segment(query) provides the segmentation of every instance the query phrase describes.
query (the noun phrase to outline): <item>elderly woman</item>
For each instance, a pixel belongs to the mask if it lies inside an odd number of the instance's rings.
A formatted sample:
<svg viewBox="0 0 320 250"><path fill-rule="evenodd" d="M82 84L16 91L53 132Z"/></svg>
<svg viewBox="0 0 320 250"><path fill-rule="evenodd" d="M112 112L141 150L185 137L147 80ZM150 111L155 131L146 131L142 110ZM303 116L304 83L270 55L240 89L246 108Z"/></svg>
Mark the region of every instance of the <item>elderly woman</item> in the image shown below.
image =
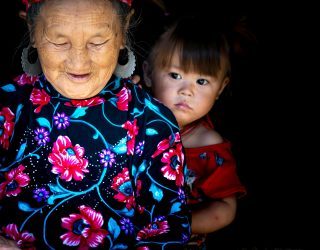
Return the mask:
<svg viewBox="0 0 320 250"><path fill-rule="evenodd" d="M134 69L134 57L126 37L132 12L131 1L117 0L34 0L28 2L27 19L30 32L30 46L23 50L22 67L26 73L15 79L16 83L1 85L0 91L0 249L154 249L177 249L187 241L190 235L190 215L186 205L184 174L185 162L183 149L176 120L170 111L128 80ZM29 54L36 49L39 63L30 61ZM128 59L126 64L118 62L122 54Z"/></svg>

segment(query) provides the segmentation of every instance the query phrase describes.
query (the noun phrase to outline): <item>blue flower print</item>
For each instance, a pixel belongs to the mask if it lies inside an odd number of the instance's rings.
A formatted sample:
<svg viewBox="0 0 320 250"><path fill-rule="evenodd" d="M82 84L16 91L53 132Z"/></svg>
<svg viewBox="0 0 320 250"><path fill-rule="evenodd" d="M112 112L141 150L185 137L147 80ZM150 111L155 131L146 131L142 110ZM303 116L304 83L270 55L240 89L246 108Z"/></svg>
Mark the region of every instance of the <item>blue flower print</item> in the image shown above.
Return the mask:
<svg viewBox="0 0 320 250"><path fill-rule="evenodd" d="M105 168L109 166L110 168L115 162L115 158L114 160L115 155L109 150L104 149L103 148L102 153L99 154L99 155L101 159L100 158L100 163L103 164L103 165Z"/></svg>
<svg viewBox="0 0 320 250"><path fill-rule="evenodd" d="M64 112L60 113L58 113L54 116L53 117L54 121L54 125L59 129L66 129L70 124L69 119L71 119L67 116L66 116Z"/></svg>
<svg viewBox="0 0 320 250"><path fill-rule="evenodd" d="M49 134L49 132L45 129L47 128L41 127L34 130L35 134L36 134L35 139L38 143L38 145L42 146L46 145L46 143L50 141Z"/></svg>
<svg viewBox="0 0 320 250"><path fill-rule="evenodd" d="M41 202L42 200L45 201L48 199L49 195L49 191L47 191L44 187L42 188L38 188L33 191L34 195L33 194L33 198L35 198L37 202Z"/></svg>
<svg viewBox="0 0 320 250"><path fill-rule="evenodd" d="M178 192L178 196L180 201L182 202L180 203L186 204L186 195L183 189L180 188Z"/></svg>
<svg viewBox="0 0 320 250"><path fill-rule="evenodd" d="M224 159L217 154L215 154L215 158L216 160L217 166L222 166L224 162Z"/></svg>
<svg viewBox="0 0 320 250"><path fill-rule="evenodd" d="M142 141L141 143L140 141L136 147L136 152L135 153L140 156L142 155L144 148L145 141Z"/></svg>
<svg viewBox="0 0 320 250"><path fill-rule="evenodd" d="M134 231L134 226L132 222L131 222L129 218L124 218L120 220L121 225L121 229L125 232L126 235L132 234Z"/></svg>

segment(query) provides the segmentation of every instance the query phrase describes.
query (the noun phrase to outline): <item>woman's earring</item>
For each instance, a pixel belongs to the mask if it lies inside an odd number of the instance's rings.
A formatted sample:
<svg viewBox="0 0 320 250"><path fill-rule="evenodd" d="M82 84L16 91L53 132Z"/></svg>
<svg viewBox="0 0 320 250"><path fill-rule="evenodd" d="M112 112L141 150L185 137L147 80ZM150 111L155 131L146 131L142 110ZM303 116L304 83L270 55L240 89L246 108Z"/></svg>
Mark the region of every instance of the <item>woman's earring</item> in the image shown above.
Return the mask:
<svg viewBox="0 0 320 250"><path fill-rule="evenodd" d="M30 45L22 50L21 62L22 68L24 72L31 76L35 76L41 74L42 72L41 66L39 61L36 49ZM33 57L36 56L36 59L34 63L30 62L31 56ZM36 54L33 54L34 53Z"/></svg>
<svg viewBox="0 0 320 250"><path fill-rule="evenodd" d="M119 59L118 58L118 63L114 72L114 74L118 77L123 78L127 78L131 76L134 72L136 64L136 59L132 51L127 47L125 47L125 49L120 50Z"/></svg>

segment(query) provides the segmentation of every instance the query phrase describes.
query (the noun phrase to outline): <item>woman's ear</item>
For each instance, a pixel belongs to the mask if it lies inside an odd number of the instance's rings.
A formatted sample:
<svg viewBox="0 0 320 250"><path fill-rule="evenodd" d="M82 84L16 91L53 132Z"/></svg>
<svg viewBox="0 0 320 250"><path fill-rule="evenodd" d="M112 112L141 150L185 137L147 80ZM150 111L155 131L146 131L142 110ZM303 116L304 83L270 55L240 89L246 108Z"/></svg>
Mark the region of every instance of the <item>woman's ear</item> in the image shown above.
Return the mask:
<svg viewBox="0 0 320 250"><path fill-rule="evenodd" d="M19 13L19 17L25 21L26 21L26 15L27 17L26 11L20 10Z"/></svg>
<svg viewBox="0 0 320 250"><path fill-rule="evenodd" d="M134 9L130 10L130 11L126 18L125 23L124 30L126 33L129 27L130 21L134 13Z"/></svg>
<svg viewBox="0 0 320 250"><path fill-rule="evenodd" d="M142 65L143 73L144 82L147 87L150 88L152 87L151 73L151 69L149 63L146 61L144 61Z"/></svg>
<svg viewBox="0 0 320 250"><path fill-rule="evenodd" d="M27 15L26 11L22 10L20 10L18 14L21 19L26 22L29 32L30 40L31 45L34 47L34 38L32 33L31 32L31 24L27 22Z"/></svg>
<svg viewBox="0 0 320 250"><path fill-rule="evenodd" d="M122 50L124 48L126 44L126 40L127 36L126 35L129 28L130 22L131 19L134 13L134 12L133 8L129 13L126 18L124 27L123 44L121 47Z"/></svg>

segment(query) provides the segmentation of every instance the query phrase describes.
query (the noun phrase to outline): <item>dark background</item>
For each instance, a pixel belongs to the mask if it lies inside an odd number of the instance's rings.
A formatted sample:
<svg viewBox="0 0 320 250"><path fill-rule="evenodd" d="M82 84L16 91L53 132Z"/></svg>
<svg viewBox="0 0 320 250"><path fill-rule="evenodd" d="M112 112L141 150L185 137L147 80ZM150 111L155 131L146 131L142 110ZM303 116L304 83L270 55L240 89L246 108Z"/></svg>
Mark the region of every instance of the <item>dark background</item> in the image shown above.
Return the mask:
<svg viewBox="0 0 320 250"><path fill-rule="evenodd" d="M311 123L308 117L316 114L314 101L311 88L317 78L310 79L312 64L312 59L307 59L306 54L314 55L313 35L317 28L313 29L314 17L311 10L313 7L307 3L290 4L279 1L225 1L203 0L191 1L167 0L168 12L175 16L198 13L208 16L214 21L218 18L228 21L245 15L249 30L256 36L256 41L243 43L243 55L237 57L233 65L233 79L231 83L231 96L225 96L217 102L216 129L223 135L231 140L238 165L238 173L241 180L248 190L248 195L239 200L237 218L230 226L211 234L208 249L267 250L320 249L316 242L316 230L310 229L319 225L315 197L318 197L316 183L313 177L317 168L311 145L317 145ZM145 34L143 42L147 38L152 41L156 29L168 20L155 11L146 12L147 1L143 1L144 21L140 26L141 33ZM208 32L210 32L210 22L208 22Z"/></svg>
<svg viewBox="0 0 320 250"><path fill-rule="evenodd" d="M280 6L278 2L262 1L251 2L245 1L216 1L202 0L192 1L165 0L170 16L164 15L162 10L148 0L141 0L134 3L140 8L135 14L141 18L135 29L136 34L133 41L140 65L153 42L166 24L174 17L187 13L199 12L214 17L231 18L243 15L247 17L248 25L257 38L257 43L247 44L245 55L239 58L234 67L232 87L232 98L228 97L221 101L219 119L216 128L233 142L234 151L238 164L238 172L241 180L248 190L248 194L239 201L237 218L230 226L210 235L209 249L267 250L272 249L318 249L315 239L319 231L316 221L317 215L316 205L318 194L314 194L316 189L312 177L320 164L315 164L315 154L312 150L318 141L309 142L306 138L312 138L311 127L307 118L312 111L304 104L313 102L306 75L302 73L306 64L310 70L312 62L301 57L310 47L311 22L306 17L302 17L305 13L302 5L293 6L293 4ZM1 15L0 78L1 82L8 82L15 76L21 73L20 61L21 51L20 43L24 39L25 27L23 22L18 16L18 11L22 6L19 0L10 0L0 8L5 15ZM140 73L139 66L136 73Z"/></svg>

